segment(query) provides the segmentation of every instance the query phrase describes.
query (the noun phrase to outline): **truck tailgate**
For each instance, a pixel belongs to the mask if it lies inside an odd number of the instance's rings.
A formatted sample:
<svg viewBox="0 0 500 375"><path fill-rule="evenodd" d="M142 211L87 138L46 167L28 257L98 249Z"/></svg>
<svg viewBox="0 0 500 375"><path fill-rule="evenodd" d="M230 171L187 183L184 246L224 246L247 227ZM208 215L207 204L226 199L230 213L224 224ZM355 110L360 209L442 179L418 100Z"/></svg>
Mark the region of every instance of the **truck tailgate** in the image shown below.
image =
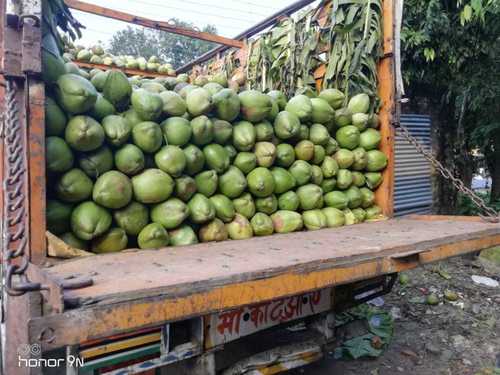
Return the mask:
<svg viewBox="0 0 500 375"><path fill-rule="evenodd" d="M71 302L74 308L63 313L32 319L29 324L31 337L40 337L47 328L54 333L49 342L41 343L47 348L76 343L128 330L265 301L408 269L430 262L500 244L500 225L485 223L471 218L429 217L408 217L338 228L217 243L210 243L152 251L132 251L74 259L41 270L49 280L62 285L66 280L84 277L93 279L93 286L64 291L64 298Z"/></svg>

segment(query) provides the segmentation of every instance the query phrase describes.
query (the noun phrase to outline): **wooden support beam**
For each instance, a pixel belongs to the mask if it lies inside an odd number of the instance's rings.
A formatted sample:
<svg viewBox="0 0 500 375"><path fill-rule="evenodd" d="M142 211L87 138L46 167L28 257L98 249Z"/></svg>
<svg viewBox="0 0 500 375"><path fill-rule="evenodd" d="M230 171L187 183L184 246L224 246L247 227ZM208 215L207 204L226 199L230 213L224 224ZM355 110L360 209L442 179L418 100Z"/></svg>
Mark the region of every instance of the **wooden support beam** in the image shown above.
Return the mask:
<svg viewBox="0 0 500 375"><path fill-rule="evenodd" d="M216 43L232 47L240 48L245 44L241 41L240 41L204 32L184 28L162 21L156 21L119 11L92 4L90 4L76 0L65 0L66 5L71 8L85 12L134 24L159 30L194 38Z"/></svg>
<svg viewBox="0 0 500 375"><path fill-rule="evenodd" d="M109 70L113 69L122 71L124 73L129 76L139 75L143 77L169 77L170 75L162 73L152 72L144 70L136 69L130 69L113 65L109 66L104 64L98 64L79 61L76 60L71 62L73 62L81 68L94 69Z"/></svg>

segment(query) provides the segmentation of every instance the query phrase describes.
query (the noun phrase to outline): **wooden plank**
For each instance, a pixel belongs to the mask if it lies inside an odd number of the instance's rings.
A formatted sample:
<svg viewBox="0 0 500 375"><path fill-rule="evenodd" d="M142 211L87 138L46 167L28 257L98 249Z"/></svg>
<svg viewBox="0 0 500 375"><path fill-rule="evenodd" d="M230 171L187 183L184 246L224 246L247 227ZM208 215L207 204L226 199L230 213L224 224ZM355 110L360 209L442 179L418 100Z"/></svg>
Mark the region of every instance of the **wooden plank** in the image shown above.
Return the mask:
<svg viewBox="0 0 500 375"><path fill-rule="evenodd" d="M52 267L47 270L56 278L74 274L86 275L93 272L94 286L68 292L68 296L81 298L92 305L59 314L31 320L29 324L31 338L48 328L55 336L51 342L43 342L44 348L53 348L63 345L71 345L105 336L223 310L352 282L412 268L426 263L500 244L500 225L449 220L435 221L430 224L422 220L395 219L387 221L312 232L306 232L247 240L205 244L154 251L126 252L70 261Z"/></svg>
<svg viewBox="0 0 500 375"><path fill-rule="evenodd" d="M121 67L114 65L110 66L103 64L98 64L79 61L75 60L76 61L72 61L77 65L82 68L93 69L110 70L112 69L119 70L126 74L130 76L139 75L143 77L150 77L154 78L159 77L167 77L172 76L170 75L161 73L153 72L137 69L132 69Z"/></svg>
<svg viewBox="0 0 500 375"><path fill-rule="evenodd" d="M96 5L83 2L76 0L65 0L66 5L71 8L85 12L134 24L155 29L189 37L204 40L232 47L241 48L244 42L208 33L180 27L164 21L157 21L115 10Z"/></svg>
<svg viewBox="0 0 500 375"><path fill-rule="evenodd" d="M500 229L500 225L457 221L446 219L430 224L424 221L407 219L396 219L382 222L368 223L334 229L300 232L269 237L256 237L248 240L201 244L185 247L172 247L159 251L128 250L124 252L70 260L53 266L46 269L47 274L61 281L69 277L75 278L93 278L93 284L89 287L65 291L65 297L91 299L101 303L118 302L139 297L157 289L164 291L171 287L175 289L175 294L193 290L193 285L207 288L207 281L215 284L246 280L261 275L270 275L289 270L290 268L316 263L324 265L329 263L336 264L341 261L351 261L383 252L391 254L405 252L416 249L418 243L432 241L436 244L477 234L486 230L486 234L492 231L495 235Z"/></svg>
<svg viewBox="0 0 500 375"><path fill-rule="evenodd" d="M375 201L381 208L384 214L389 217L393 217L394 207L394 150L395 134L393 125L393 121L395 114L395 88L394 61L393 57L390 53L394 42L393 37L393 17L394 7L393 0L383 0L383 42L384 56L380 61L378 66L379 90L379 96L381 103L381 107L379 113L381 140L380 150L388 157L388 165L382 173L383 177L383 182L378 188L375 193Z"/></svg>
<svg viewBox="0 0 500 375"><path fill-rule="evenodd" d="M485 222L478 216L463 216L441 215L425 215L411 214L404 217L406 218L414 220L435 221L442 221L443 219L448 220L460 221L477 222Z"/></svg>
<svg viewBox="0 0 500 375"><path fill-rule="evenodd" d="M45 92L43 83L29 79L27 84L28 88L28 103L29 107L28 120L28 140L29 144L28 153L30 193L30 261L35 264L42 264L46 258L46 239L45 235L46 227L46 214L45 205L46 201L45 197L46 193L45 162Z"/></svg>

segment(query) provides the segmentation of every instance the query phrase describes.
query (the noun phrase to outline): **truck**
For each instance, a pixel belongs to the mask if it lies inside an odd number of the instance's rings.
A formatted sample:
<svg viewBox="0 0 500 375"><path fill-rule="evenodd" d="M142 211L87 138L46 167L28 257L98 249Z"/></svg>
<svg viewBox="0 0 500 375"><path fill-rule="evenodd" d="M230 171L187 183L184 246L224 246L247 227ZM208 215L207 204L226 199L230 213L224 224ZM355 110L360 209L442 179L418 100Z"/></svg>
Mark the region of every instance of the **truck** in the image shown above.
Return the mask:
<svg viewBox="0 0 500 375"><path fill-rule="evenodd" d="M45 89L41 76L41 2L29 0L1 1L0 53L2 57L0 94L2 110L0 177L4 186L1 191L3 292L2 367L4 374L187 374L195 375L236 374L274 374L307 364L322 357L324 349L335 338L335 316L340 312L391 291L399 272L500 244L500 225L477 217L415 215L393 218L394 170L394 137L400 118L401 93L397 83L401 5L397 0L383 0L383 53L377 68L379 81L381 149L390 158L382 184L376 193L376 200L387 220L316 231L307 231L245 240L208 243L156 251L130 251L64 260L51 256L57 244L45 230L46 186L44 130ZM220 47L182 68L185 72L211 60L216 70L220 56L229 50L239 52L244 60L247 39L311 2L303 0L295 3L233 39L211 35L73 0L65 0L71 8L162 30L220 43ZM319 7L319 22L333 10L329 1ZM318 91L325 75L324 63L314 73Z"/></svg>

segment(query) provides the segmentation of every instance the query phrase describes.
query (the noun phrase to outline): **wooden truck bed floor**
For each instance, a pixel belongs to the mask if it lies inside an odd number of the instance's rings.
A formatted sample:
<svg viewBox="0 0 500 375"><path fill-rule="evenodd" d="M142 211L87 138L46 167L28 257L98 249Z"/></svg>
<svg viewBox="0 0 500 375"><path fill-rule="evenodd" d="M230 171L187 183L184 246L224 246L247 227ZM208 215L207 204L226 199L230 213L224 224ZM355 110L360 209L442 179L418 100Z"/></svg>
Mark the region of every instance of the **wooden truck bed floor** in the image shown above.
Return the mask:
<svg viewBox="0 0 500 375"><path fill-rule="evenodd" d="M41 335L48 326L52 329L56 338L46 346L57 347L61 339L66 344L79 342L135 328L144 327L169 320L177 320L336 285L343 284L403 270L449 257L500 244L500 225L462 218L436 217L409 217L336 228L236 241L229 241L151 251L132 251L74 259L44 269L48 278L60 283L68 279L84 277L93 279L93 286L64 291L64 297L76 302L78 307L59 314L34 319L29 323L34 335Z"/></svg>

